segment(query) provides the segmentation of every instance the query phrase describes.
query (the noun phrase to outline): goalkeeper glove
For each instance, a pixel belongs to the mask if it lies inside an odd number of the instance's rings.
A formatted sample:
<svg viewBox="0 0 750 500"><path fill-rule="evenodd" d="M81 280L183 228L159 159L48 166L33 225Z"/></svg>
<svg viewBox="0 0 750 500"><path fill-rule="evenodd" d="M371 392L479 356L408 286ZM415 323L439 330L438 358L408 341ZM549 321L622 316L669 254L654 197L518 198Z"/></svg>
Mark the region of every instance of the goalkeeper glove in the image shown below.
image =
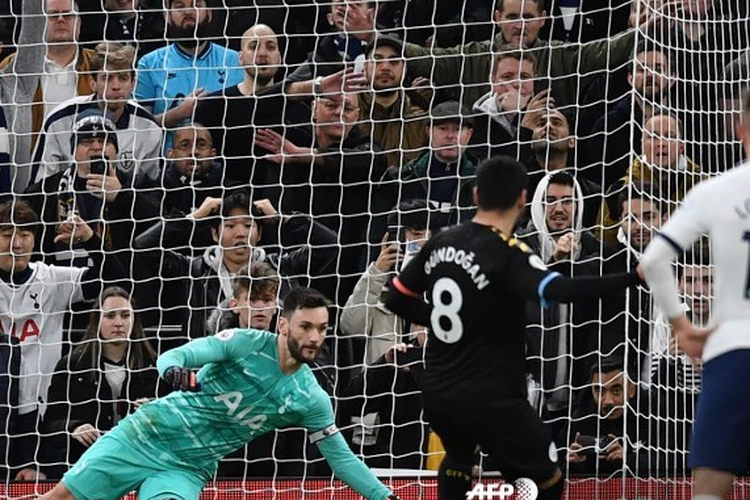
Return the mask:
<svg viewBox="0 0 750 500"><path fill-rule="evenodd" d="M173 390L196 392L200 390L201 386L197 380L196 375L193 371L187 368L172 366L165 371L163 378Z"/></svg>

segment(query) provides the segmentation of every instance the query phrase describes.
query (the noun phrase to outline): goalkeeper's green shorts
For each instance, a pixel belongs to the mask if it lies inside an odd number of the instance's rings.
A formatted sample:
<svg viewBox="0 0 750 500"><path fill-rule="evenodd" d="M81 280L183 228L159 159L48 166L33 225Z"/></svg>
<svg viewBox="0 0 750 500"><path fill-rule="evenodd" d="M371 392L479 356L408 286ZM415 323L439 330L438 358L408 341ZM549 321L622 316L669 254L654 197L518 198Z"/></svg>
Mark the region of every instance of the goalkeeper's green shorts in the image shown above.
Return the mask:
<svg viewBox="0 0 750 500"><path fill-rule="evenodd" d="M166 499L197 500L205 482L201 475L193 472L171 468L169 464L159 461L159 457L147 455L119 437L117 432L110 432L97 440L81 457L78 461L62 478L62 482L78 500L115 500L136 489L140 500L161 500Z"/></svg>

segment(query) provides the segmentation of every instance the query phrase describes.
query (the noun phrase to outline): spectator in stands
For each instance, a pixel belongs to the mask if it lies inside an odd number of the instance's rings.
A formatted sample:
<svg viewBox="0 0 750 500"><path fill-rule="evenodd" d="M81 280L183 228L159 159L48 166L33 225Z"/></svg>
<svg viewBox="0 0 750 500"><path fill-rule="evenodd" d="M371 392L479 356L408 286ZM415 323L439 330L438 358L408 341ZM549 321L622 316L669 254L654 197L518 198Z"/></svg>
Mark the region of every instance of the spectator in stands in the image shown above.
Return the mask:
<svg viewBox="0 0 750 500"><path fill-rule="evenodd" d="M397 273L404 264L406 257L415 254L431 236L430 212L424 199L410 199L400 203L388 218L389 231L383 235L380 253L375 261L371 263L359 279L352 294L348 297L340 318L341 334L364 338L364 361L368 366L373 364L398 343L410 342L408 325L384 306L381 299L388 279Z"/></svg>
<svg viewBox="0 0 750 500"><path fill-rule="evenodd" d="M73 161L72 138L71 132L80 114L86 110L94 110L105 114L116 125L118 146L117 164L118 172L127 186L149 187L155 185L161 178L160 158L163 132L151 113L130 99L136 81L135 66L135 48L117 42L99 43L90 61L91 83L95 95L70 99L59 105L45 121L43 133L40 137L34 155L35 168L37 168L36 183L63 170Z"/></svg>
<svg viewBox="0 0 750 500"><path fill-rule="evenodd" d="M276 270L285 281L285 289L291 288L289 281L303 281L316 275L328 273L335 256L336 236L330 230L302 215L280 215L267 199L251 203L249 196L244 191L236 191L221 199L207 198L201 206L185 218L166 223L162 219L134 240L136 280L152 280L156 276L167 283L162 294L161 285L145 282L143 304L153 305L158 304L165 309L172 307L189 308L182 319L182 333L186 338L204 337L209 316L224 300L232 297L232 279L243 268L254 262L266 262ZM191 258L163 248L170 248L172 240L184 238L183 233L192 230L192 222L213 218L211 232L215 245L207 249L202 256ZM266 252L262 245L262 236L271 237L278 234L282 252Z"/></svg>
<svg viewBox="0 0 750 500"><path fill-rule="evenodd" d="M254 262L250 266L239 271L232 281L233 294L229 299L222 303L218 309L214 310L208 320L207 334L213 334L230 328L250 328L268 331L277 331L272 322L278 311L278 295L280 282L278 274L270 265L264 262Z"/></svg>
<svg viewBox="0 0 750 500"><path fill-rule="evenodd" d="M597 0L553 0L547 2L550 19L549 24L542 29L542 33L549 31L549 39L568 43L573 42L587 42L605 39L624 31L628 28L628 15L630 8L631 0L610 0L607 5L608 8L602 8L602 4Z"/></svg>
<svg viewBox="0 0 750 500"><path fill-rule="evenodd" d="M492 89L473 103L472 110L475 114L476 127L470 151L473 156L480 160L492 156L502 155L524 159L528 154L528 149L531 137L531 130L538 119L539 111L548 105L548 92L533 93L537 62L532 53L520 50L515 46L504 46L495 60L491 75Z"/></svg>
<svg viewBox="0 0 750 500"><path fill-rule="evenodd" d="M416 159L430 140L426 131L427 121L425 108L429 103L415 101L403 88L406 71L402 42L392 36L380 35L367 45L364 70L371 92L359 92L360 126L365 134L384 150L389 166L401 167L405 163Z"/></svg>
<svg viewBox="0 0 750 500"><path fill-rule="evenodd" d="M604 246L602 253L603 260L602 273L607 274L628 271L636 265L642 254L666 218L667 212L663 209L664 201L658 188L654 185L639 182L620 192L618 200L619 221L616 230L616 243ZM601 302L601 312L599 316L602 334L598 344L602 353L616 352L624 356L626 342L630 343L629 357L626 361L631 374L639 374L644 380L648 379L650 365L648 361L649 346L654 315L650 292L639 286L626 295L625 292L614 294Z"/></svg>
<svg viewBox="0 0 750 500"><path fill-rule="evenodd" d="M255 130L259 127L273 127L280 132L286 132L290 138L296 138L294 125L309 123L310 119L309 108L303 104L289 99L282 93L283 85L274 85L274 78L283 63L276 34L266 25L255 25L246 30L242 38L239 60L244 70L244 79L237 85L218 90L200 99L196 106L195 119L210 129L216 149L225 158L227 179L246 184L251 184L255 190L266 185L271 170L277 170L276 165L262 159L263 153L254 144Z"/></svg>
<svg viewBox="0 0 750 500"><path fill-rule="evenodd" d="M80 32L80 18L75 0L45 0L46 27L45 44L46 55L43 68L39 68L40 78L34 97L34 105L32 109L32 128L25 133L38 133L42 128L45 117L60 103L77 96L89 95L95 92L88 77L93 51L79 47L78 41ZM1 68L9 67L17 55L13 53L0 64Z"/></svg>
<svg viewBox="0 0 750 500"><path fill-rule="evenodd" d="M153 112L158 122L167 127L174 127L184 120L193 118L194 107L198 98L208 93L240 83L244 79L237 52L223 47L207 39L209 25L212 18L212 9L207 6L206 0L167 0L167 19L169 44L143 56L138 63L138 78L135 93L137 100Z"/></svg>
<svg viewBox="0 0 750 500"><path fill-rule="evenodd" d="M677 97L674 93L676 78L668 54L654 47L638 51L628 73L627 78L631 91L614 105L606 114L598 119L590 131L591 137L583 142L582 154L586 166L604 163L603 173L590 171L594 174L598 174L599 178L591 177L595 182L599 182L606 190L626 173L630 160L631 151L636 155L641 154L642 130L644 121L659 113L661 108L668 105L677 106Z"/></svg>
<svg viewBox="0 0 750 500"><path fill-rule="evenodd" d="M711 126L711 130L716 130L716 136L712 142L716 144L715 151L709 156L716 165L711 167L711 171L724 171L740 164L745 160L745 152L742 146L740 130L742 114L742 93L750 79L750 48L740 54L740 56L725 67L721 80L722 84L717 86L716 95L716 108L712 117L715 124Z"/></svg>
<svg viewBox="0 0 750 500"><path fill-rule="evenodd" d="M560 304L545 308L534 302L528 302L527 307L527 356L529 363L529 370L535 382L540 385L544 396L543 407L548 419L558 419L569 414L569 404L572 390L588 381L587 370L592 361L586 357L596 351L596 330L585 326L597 318L598 310L583 303L571 306ZM556 170L547 174L536 187L531 203L531 221L517 233L518 238L526 243L550 268L566 276L600 276L599 243L592 234L583 227L584 200L582 190L574 176L566 170ZM551 424L557 428L558 421Z"/></svg>
<svg viewBox="0 0 750 500"><path fill-rule="evenodd" d="M164 189L163 200L161 204L163 214L177 217L187 215L199 207L207 197L219 198L223 195L225 188L234 184L224 177L224 164L220 161L209 130L202 123L196 123L180 127L173 132L173 147L167 151L167 161L164 171L163 185Z"/></svg>
<svg viewBox="0 0 750 500"><path fill-rule="evenodd" d="M47 397L47 392L54 367L62 355L63 345L63 319L72 304L97 297L100 291L100 279L113 280L121 277L123 272L117 259L104 259L101 238L78 216L60 225L57 241L71 246L74 242L82 242L91 257L93 264L87 268L56 266L50 266L41 262L30 262L35 245L36 231L41 219L26 201L16 200L0 204L0 334L7 334L19 340L21 353L17 415L8 463L13 467L21 467L15 479L34 479L37 475L35 469L39 432L37 425L38 416L42 413Z"/></svg>
<svg viewBox="0 0 750 500"><path fill-rule="evenodd" d="M474 130L474 123L468 112L454 100L436 105L430 114L431 124L426 125L425 129L430 141L430 149L404 166L397 165L389 168L378 191L379 206L378 211L391 210L399 201L418 200L424 201L435 210L433 216L439 218L431 224L437 227L452 225L472 218L474 210L472 193L476 168L476 163L466 151ZM380 237L385 229L382 224L373 224L375 239Z"/></svg>
<svg viewBox="0 0 750 500"><path fill-rule="evenodd" d="M30 177L30 164L32 145L33 120L34 114L28 105L36 100L35 96L44 66L44 19L41 15L43 0L26 0L22 5L23 20L18 43L18 57L4 67L0 67L0 137L7 137L7 140L0 140L0 195L11 192L20 193L27 187Z"/></svg>
<svg viewBox="0 0 750 500"><path fill-rule="evenodd" d="M642 155L634 160L632 165L623 177L610 186L597 219L602 224L601 239L608 244L613 244L617 238L615 227L617 223L617 207L613 205L620 193L627 191L627 187L630 182L641 184L645 183L652 184L664 196L663 207L668 214L679 203L693 186L706 179L706 176L697 165L684 154L685 140L681 121L673 116L662 113L654 115L645 122L641 148Z"/></svg>
<svg viewBox="0 0 750 500"><path fill-rule="evenodd" d="M603 359L601 363L591 367L590 377L593 405L584 404L575 409L569 428L560 441L568 445L567 460L570 472L579 473L608 475L627 467L632 471L649 470L651 463L649 453L649 441L651 437L648 426L650 414L644 395L637 393L637 385L629 376L622 359L615 357Z"/></svg>
<svg viewBox="0 0 750 500"><path fill-rule="evenodd" d="M115 41L134 45L139 55L143 55L164 45L164 16L160 11L163 7L162 0L88 0L86 7L82 0L80 4L82 15L81 42L95 45L102 41Z"/></svg>
<svg viewBox="0 0 750 500"><path fill-rule="evenodd" d="M381 180L386 169L385 156L357 126L360 111L356 96L353 92L316 98L312 108L312 126L296 126L297 143L271 129L257 129L255 136L256 144L270 153L266 158L279 166L267 183L275 188L271 200L277 200L282 212L296 211L309 214L339 234L339 243L343 246L336 275L354 277L365 269L367 232L372 216L373 184ZM340 287L339 297L342 302L348 297L355 282L350 279Z"/></svg>
<svg viewBox="0 0 750 500"><path fill-rule="evenodd" d="M45 469L48 478L58 478L81 457L84 451L128 414L157 395L158 373L155 366L156 354L146 338L128 292L118 287L109 287L102 292L98 303L91 313L88 326L80 343L57 363L50 387L47 407L43 422L43 454L48 465Z"/></svg>
<svg viewBox="0 0 750 500"><path fill-rule="evenodd" d="M530 155L525 162L529 176L528 192L534 193L539 182L549 174L567 169L569 173L575 177L583 196L583 228L592 228L596 221L596 216L601 204L601 186L593 181L586 175L589 169L597 168L593 165L583 169L576 168L576 152L577 142L574 132L572 113L555 108L547 108L535 114L536 122L530 123L532 127L531 134Z"/></svg>
<svg viewBox="0 0 750 500"><path fill-rule="evenodd" d="M119 134L115 125L97 106L76 114L66 147L72 148L71 158L65 169L56 173L29 187L27 193L33 208L39 213L45 225L38 242L46 260L64 265L85 265L89 257L85 251L88 245L79 241L70 242L58 239L59 224L64 224L74 217L81 217L102 240L103 248L95 251L122 251L123 262L130 262L124 255L130 251L133 237L133 224L159 215L159 206L155 197L133 187L126 171L118 168Z"/></svg>
<svg viewBox="0 0 750 500"><path fill-rule="evenodd" d="M353 65L357 74L363 71L367 45L373 38L376 32L376 1L331 0L330 11L326 15L328 23L333 31L330 35L317 38L315 47L309 54L307 61L298 67L286 80L286 91L295 94L313 94L313 83L316 78L328 76L341 71L347 66Z"/></svg>
<svg viewBox="0 0 750 500"><path fill-rule="evenodd" d="M75 0L44 0L46 19L46 31L36 31L34 39L26 39L25 43L42 43L35 39L44 33L44 48L46 56L42 65L36 64L37 59L26 60L20 59L17 68L27 68L35 73L33 81L36 85L31 112L31 127L17 130L27 138L19 141L19 147L27 147L26 139L31 141L28 151L17 151L25 158L33 151L37 133L41 130L46 116L60 103L77 95L88 95L93 93L90 80L86 75L90 70L92 51L79 47L78 40L80 29L80 21ZM17 53L13 53L0 63L0 68L7 72L12 70ZM15 91L4 103L22 103ZM21 47L28 51L25 55L33 55L33 47ZM16 184L18 191L26 187ZM28 186L28 177L24 176ZM37 22L31 18L30 22ZM27 80L26 84L33 83Z"/></svg>
<svg viewBox="0 0 750 500"><path fill-rule="evenodd" d="M575 104L581 88L582 76L623 65L630 59L635 41L636 30L632 29L604 40L583 44L568 44L557 41L546 42L539 39L539 33L545 23L546 14L543 0L497 0L493 17L499 31L494 40L470 43L449 48L428 48L406 43L405 49L411 75L429 78L438 86L455 86L464 104L469 106L491 90L487 78L491 73L497 48L510 44L528 47L523 53L534 57L538 61L537 74L551 79L550 94L557 106L561 107Z"/></svg>

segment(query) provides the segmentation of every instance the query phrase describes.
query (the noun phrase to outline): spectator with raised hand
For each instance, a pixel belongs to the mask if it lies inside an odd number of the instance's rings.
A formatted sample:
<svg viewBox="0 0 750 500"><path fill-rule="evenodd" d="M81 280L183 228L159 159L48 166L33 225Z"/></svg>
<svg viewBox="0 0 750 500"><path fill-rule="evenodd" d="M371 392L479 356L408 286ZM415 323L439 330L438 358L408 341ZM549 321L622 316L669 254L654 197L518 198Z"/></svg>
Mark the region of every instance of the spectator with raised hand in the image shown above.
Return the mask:
<svg viewBox="0 0 750 500"><path fill-rule="evenodd" d="M540 31L544 25L547 14L544 8L544 0L496 0L493 18L499 31L494 40L470 43L450 48L428 48L406 43L405 49L411 74L428 78L439 88L455 86L456 96L468 107L490 91L488 77L491 73L494 58L504 45L509 44L526 47L525 52L535 57L538 62L537 74L551 78L550 95L560 107L576 104L579 93L585 86L586 79L594 73L618 67L626 63L631 56L636 38L635 28L607 39L583 44L569 44L557 41L546 42L539 38Z"/></svg>
<svg viewBox="0 0 750 500"><path fill-rule="evenodd" d="M44 0L44 9L47 28L36 32L36 36L44 36L44 44L40 46L46 53L42 64L33 66L38 78L31 111L32 119L30 129L21 131L32 139L29 154L33 151L37 133L41 131L45 119L58 104L76 96L91 95L94 91L89 75L93 51L81 47L78 42L80 33L81 21L76 0ZM22 52L10 55L0 64L0 68L13 68L14 63L21 67L35 60L26 61L20 56L29 55ZM16 95L3 103L20 102ZM17 55L19 60L15 62Z"/></svg>
<svg viewBox="0 0 750 500"><path fill-rule="evenodd" d="M285 212L295 211L309 214L339 234L339 242L342 247L337 276L356 276L363 270L366 252L367 231L373 212L372 203L374 184L381 180L386 169L385 157L357 125L360 114L357 97L353 92L316 98L312 107L312 126L298 126L294 132L296 142L272 129L258 129L255 135L256 144L270 153L265 158L278 166L267 181L272 200ZM349 284L341 286L339 298L344 301L354 285L354 280Z"/></svg>
<svg viewBox="0 0 750 500"><path fill-rule="evenodd" d="M598 315L598 309L586 304L576 304L573 308L566 304L554 304L549 307L542 307L535 302L527 302L527 363L529 372L542 390L542 415L555 427L559 427L561 419L569 415L569 403L574 390L588 382L588 370L592 353L596 352L596 328L591 327ZM584 204L583 190L571 170L555 170L546 174L536 186L530 203L531 219L526 226L517 231L517 237L531 248L549 268L565 276L600 276L600 242L583 226Z"/></svg>
<svg viewBox="0 0 750 500"><path fill-rule="evenodd" d="M383 234L378 257L359 278L352 294L348 298L343 308L340 321L341 334L360 338L364 347L364 362L369 365L373 364L390 349L397 344L411 341L408 325L385 307L382 300L389 278L398 273L408 259L418 252L431 235L431 227L435 227L427 203L422 199L409 199L398 204L388 218L389 231Z"/></svg>
<svg viewBox="0 0 750 500"><path fill-rule="evenodd" d="M359 0L331 0L330 10L326 15L327 21L332 30L332 34L317 38L317 46L310 53L306 62L299 66L285 81L285 91L294 94L313 94L315 86L321 85L323 78L353 66L356 73L362 73L364 65L367 44L372 40L376 32L376 2Z"/></svg>
<svg viewBox="0 0 750 500"><path fill-rule="evenodd" d="M13 200L0 204L0 325L3 331L18 340L21 352L17 414L15 418L8 464L17 471L16 479L33 479L37 477L36 465L39 435L38 418L44 411L48 389L55 366L62 355L64 335L63 330L65 315L73 304L99 297L101 280L115 280L122 277L124 273L117 258L104 258L101 240L85 222L76 216L60 225L56 241L70 246L79 241L89 253L92 264L87 267L50 266L42 262L31 262L41 220L28 202ZM21 296L28 300L17 300Z"/></svg>
<svg viewBox="0 0 750 500"><path fill-rule="evenodd" d="M47 465L44 469L48 478L59 478L66 469L76 463L85 450L103 434L113 428L124 416L137 410L140 405L157 396L158 373L155 366L156 354L146 338L128 291L118 287L108 287L102 293L98 302L92 311L86 331L78 345L57 363L49 390L47 409L43 421L43 455Z"/></svg>
<svg viewBox="0 0 750 500"><path fill-rule="evenodd" d="M284 280L284 289L291 288L291 282L306 282L316 275L328 273L335 256L336 234L305 215L280 215L268 200L252 201L245 191L233 191L222 199L206 198L201 206L185 218L167 223L162 219L134 240L136 280L145 280L138 301L147 306L161 305L162 310L177 306L182 312L182 341L205 336L207 319L220 304L233 296L232 279L244 268L254 262L266 262L274 268ZM184 234L193 230L193 221L212 220L211 234L215 243L200 256L192 258L164 248L174 247L174 240L182 241ZM277 243L282 251L265 251L263 237L267 241L277 235L279 239ZM167 288L153 282L154 277L171 284Z"/></svg>
<svg viewBox="0 0 750 500"><path fill-rule="evenodd" d="M0 86L0 136L7 137L8 141L0 141L0 194L13 192L18 193L22 192L28 184L31 174L30 162L32 149L32 133L34 129L34 117L38 115L33 113L29 104L35 101L35 94L39 89L40 75L43 71L45 58L43 5L46 0L29 0L22 3L22 12L23 20L19 37L17 57L1 69ZM36 130L41 126L42 117L39 117L39 125Z"/></svg>
<svg viewBox="0 0 750 500"><path fill-rule="evenodd" d="M537 61L531 52L523 50L517 45L505 45L495 59L491 74L492 90L472 103L471 107L476 125L469 150L472 155L479 160L493 156L502 155L523 159L528 155L532 129L542 111L556 103L550 98L547 89L536 93L534 80L538 72Z"/></svg>
<svg viewBox="0 0 750 500"><path fill-rule="evenodd" d="M26 192L33 207L40 215L45 225L38 242L46 260L61 265L86 265L90 256L81 242L60 241L57 236L59 225L68 222L74 217L81 217L101 239L104 251L118 251L118 256L125 262L131 262L127 256L131 250L132 239L138 223L159 215L159 206L156 197L135 188L129 183L133 180L118 166L119 134L115 125L97 106L75 115L68 141L71 158L64 169L29 187Z"/></svg>
<svg viewBox="0 0 750 500"><path fill-rule="evenodd" d="M566 171L574 177L581 190L583 197L583 227L590 229L596 225L596 217L602 201L602 187L592 180L601 175L601 165L588 165L581 169L576 162L581 150L576 137L573 113L551 107L543 109L527 122L531 129L530 155L524 160L529 176L529 192L534 193L539 182L550 174L561 171Z"/></svg>
<svg viewBox="0 0 750 500"><path fill-rule="evenodd" d="M167 127L173 127L185 120L192 120L197 99L208 93L240 83L244 79L237 52L210 41L208 31L212 17L212 9L205 0L167 0L167 32L170 43L143 56L138 63L138 78L135 94L136 99L156 115L157 121ZM169 137L167 147L171 146Z"/></svg>
<svg viewBox="0 0 750 500"><path fill-rule="evenodd" d="M254 189L262 189L266 183L272 164L262 158L263 154L254 144L255 130L264 127L271 127L280 132L284 130L294 138L294 125L310 123L309 107L283 93L283 84L274 84L274 79L283 65L278 36L267 25L258 24L247 29L241 39L239 60L244 72L244 78L239 84L213 92L200 99L195 108L195 119L210 129L216 149L226 162L225 175L228 179L245 184L250 183Z"/></svg>
<svg viewBox="0 0 750 500"><path fill-rule="evenodd" d="M163 130L150 112L130 99L136 82L135 61L135 48L116 42L99 43L91 57L89 78L95 93L90 96L74 98L61 103L45 120L43 132L37 143L34 158L36 173L35 182L39 182L65 169L73 159L71 144L73 137L72 130L80 115L89 109L105 114L115 126L118 135L117 170L126 185L144 188L153 187L161 179L161 166L159 160L162 147Z"/></svg>

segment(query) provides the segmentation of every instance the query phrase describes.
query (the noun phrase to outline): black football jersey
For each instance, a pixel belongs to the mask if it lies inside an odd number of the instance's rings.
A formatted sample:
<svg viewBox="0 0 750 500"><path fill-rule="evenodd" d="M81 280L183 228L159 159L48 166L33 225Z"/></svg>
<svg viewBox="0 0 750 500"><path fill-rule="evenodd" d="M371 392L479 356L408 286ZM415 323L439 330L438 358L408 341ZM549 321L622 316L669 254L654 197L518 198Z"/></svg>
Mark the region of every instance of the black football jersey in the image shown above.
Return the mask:
<svg viewBox="0 0 750 500"><path fill-rule="evenodd" d="M525 353L525 305L527 300L541 300L540 293L558 274L548 271L542 260L523 243L490 226L469 222L450 229L431 238L397 278L395 284L401 291L413 296L425 294L432 307L425 358L425 371L422 382L424 392L455 396L459 398L488 397L516 398L526 396Z"/></svg>

